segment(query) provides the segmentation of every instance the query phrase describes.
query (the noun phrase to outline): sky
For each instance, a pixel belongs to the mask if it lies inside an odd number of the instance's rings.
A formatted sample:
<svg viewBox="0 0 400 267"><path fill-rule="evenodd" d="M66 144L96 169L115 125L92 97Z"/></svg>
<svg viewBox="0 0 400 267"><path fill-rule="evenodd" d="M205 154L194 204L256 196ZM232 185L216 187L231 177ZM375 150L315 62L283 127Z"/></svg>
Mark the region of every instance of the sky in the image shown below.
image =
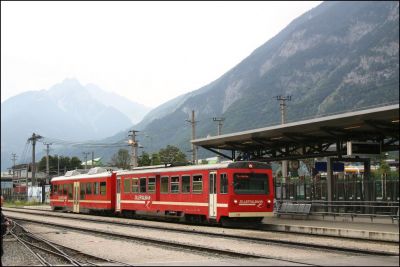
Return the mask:
<svg viewBox="0 0 400 267"><path fill-rule="evenodd" d="M67 78L77 78L83 86L89 83L95 84L104 90L116 93L138 103L153 108L180 95L200 88L217 79L247 57L257 48L276 35L293 20L323 2L319 1L225 1L151 2L123 1L119 2L109 1L25 1L1 1L1 103L11 97L26 91L47 89Z"/></svg>

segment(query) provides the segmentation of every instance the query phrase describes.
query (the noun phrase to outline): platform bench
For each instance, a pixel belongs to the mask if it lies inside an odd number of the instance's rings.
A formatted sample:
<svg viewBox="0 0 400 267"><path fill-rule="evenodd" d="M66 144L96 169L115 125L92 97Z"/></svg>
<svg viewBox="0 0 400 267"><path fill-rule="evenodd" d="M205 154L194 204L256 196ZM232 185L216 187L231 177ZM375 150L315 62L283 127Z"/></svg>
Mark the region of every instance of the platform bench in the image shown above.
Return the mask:
<svg viewBox="0 0 400 267"><path fill-rule="evenodd" d="M285 203L284 201L279 208L277 212L277 216L279 217L281 215L305 215L308 217L309 213L310 215L311 208L311 204Z"/></svg>

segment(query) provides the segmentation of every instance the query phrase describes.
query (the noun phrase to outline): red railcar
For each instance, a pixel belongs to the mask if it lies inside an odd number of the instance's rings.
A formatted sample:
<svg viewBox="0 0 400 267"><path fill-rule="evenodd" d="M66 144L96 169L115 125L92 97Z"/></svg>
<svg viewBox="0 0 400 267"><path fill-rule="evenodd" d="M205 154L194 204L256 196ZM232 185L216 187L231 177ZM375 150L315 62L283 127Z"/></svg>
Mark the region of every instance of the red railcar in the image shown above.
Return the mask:
<svg viewBox="0 0 400 267"><path fill-rule="evenodd" d="M97 167L90 170L87 174L83 174L73 171L66 172L66 176L56 177L51 180L50 204L53 210L60 209L76 212L82 212L87 213L91 211L101 211L110 212L114 211L115 203L115 173L110 172L102 168Z"/></svg>
<svg viewBox="0 0 400 267"><path fill-rule="evenodd" d="M216 164L169 167L150 167L138 168L128 171L121 171L94 176L88 174L68 177L61 177L52 179L53 193L50 204L54 207L61 207L78 212L101 209L116 212L128 217L141 217L157 216L173 218L183 221L198 222L214 222L229 225L233 222L243 221L248 222L260 222L264 217L273 215L273 186L272 171L269 165L261 162L252 162L241 161ZM107 192L106 196L99 194L94 194L94 183L107 182L106 188ZM75 194L83 182L91 189L83 194ZM59 184L70 184L67 194L55 194L60 191ZM79 184L77 188L70 185L75 183ZM66 204L62 203L66 196ZM68 192L72 194L69 199Z"/></svg>

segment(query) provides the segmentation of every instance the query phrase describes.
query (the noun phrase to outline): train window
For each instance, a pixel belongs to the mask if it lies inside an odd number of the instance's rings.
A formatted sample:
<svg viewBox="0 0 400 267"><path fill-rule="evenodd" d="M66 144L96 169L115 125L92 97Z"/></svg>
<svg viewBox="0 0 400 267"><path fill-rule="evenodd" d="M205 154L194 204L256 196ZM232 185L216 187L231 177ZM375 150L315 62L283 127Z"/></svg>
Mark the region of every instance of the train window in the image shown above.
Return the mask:
<svg viewBox="0 0 400 267"><path fill-rule="evenodd" d="M155 188L156 178L154 177L150 177L148 181L148 190L149 194L151 192L155 192Z"/></svg>
<svg viewBox="0 0 400 267"><path fill-rule="evenodd" d="M86 186L86 194L92 194L92 183L87 183Z"/></svg>
<svg viewBox="0 0 400 267"><path fill-rule="evenodd" d="M182 176L182 193L190 193L190 177L189 175L186 175Z"/></svg>
<svg viewBox="0 0 400 267"><path fill-rule="evenodd" d="M94 189L93 187L94 191L94 194L97 195L99 194L99 183L98 182L94 182Z"/></svg>
<svg viewBox="0 0 400 267"><path fill-rule="evenodd" d="M139 191L139 189L138 178L133 178L132 181L132 192L134 193L138 193Z"/></svg>
<svg viewBox="0 0 400 267"><path fill-rule="evenodd" d="M63 192L63 184L60 184L58 188L58 192L61 196Z"/></svg>
<svg viewBox="0 0 400 267"><path fill-rule="evenodd" d="M236 194L269 194L268 179L268 175L260 173L235 173L234 176L234 190Z"/></svg>
<svg viewBox="0 0 400 267"><path fill-rule="evenodd" d="M161 186L160 190L161 188L160 192L162 193L166 193L170 192L168 190L168 183L169 177L161 177Z"/></svg>
<svg viewBox="0 0 400 267"><path fill-rule="evenodd" d="M80 199L84 199L85 197L86 184L85 183L81 183L80 186Z"/></svg>
<svg viewBox="0 0 400 267"><path fill-rule="evenodd" d="M194 193L201 193L203 190L203 188L202 175L195 175L193 176L192 191Z"/></svg>
<svg viewBox="0 0 400 267"><path fill-rule="evenodd" d="M102 195L106 195L106 182L100 182L100 194Z"/></svg>
<svg viewBox="0 0 400 267"><path fill-rule="evenodd" d="M140 192L142 193L146 193L146 179L147 178L143 177L141 178L140 179Z"/></svg>
<svg viewBox="0 0 400 267"><path fill-rule="evenodd" d="M179 191L179 177L177 176L172 176L171 179L171 193L179 193L180 189Z"/></svg>
<svg viewBox="0 0 400 267"><path fill-rule="evenodd" d="M227 194L228 192L228 183L227 174L223 173L221 174L220 175L220 193L223 194Z"/></svg>
<svg viewBox="0 0 400 267"><path fill-rule="evenodd" d="M124 181L124 193L130 193L131 191L131 179L127 178L125 178Z"/></svg>
<svg viewBox="0 0 400 267"><path fill-rule="evenodd" d="M57 194L58 190L58 185L55 184L53 188L53 193Z"/></svg>
<svg viewBox="0 0 400 267"><path fill-rule="evenodd" d="M73 185L72 184L68 184L68 198L72 198L73 189Z"/></svg>
<svg viewBox="0 0 400 267"><path fill-rule="evenodd" d="M63 195L67 195L68 192L67 192L69 184L68 186L68 184L64 184L63 191Z"/></svg>

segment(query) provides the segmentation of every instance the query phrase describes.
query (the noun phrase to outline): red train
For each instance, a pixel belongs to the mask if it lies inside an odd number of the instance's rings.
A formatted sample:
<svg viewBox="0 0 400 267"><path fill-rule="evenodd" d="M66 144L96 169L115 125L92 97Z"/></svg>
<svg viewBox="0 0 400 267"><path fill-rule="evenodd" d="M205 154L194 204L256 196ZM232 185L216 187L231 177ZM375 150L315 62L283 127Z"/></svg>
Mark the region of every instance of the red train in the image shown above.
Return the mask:
<svg viewBox="0 0 400 267"><path fill-rule="evenodd" d="M67 211L88 213L95 212L118 214L128 217L151 217L158 216L178 219L182 221L200 223L206 222L213 223L220 223L226 227L237 222L259 222L266 216L272 216L274 195L272 174L272 170L268 164L260 162L239 161L235 162L204 165L199 165L167 167L144 167L126 171L109 172L99 167L91 169L88 174L80 174L74 175L68 172L65 176L53 178L51 182L52 186L50 204L53 209L62 209Z"/></svg>

